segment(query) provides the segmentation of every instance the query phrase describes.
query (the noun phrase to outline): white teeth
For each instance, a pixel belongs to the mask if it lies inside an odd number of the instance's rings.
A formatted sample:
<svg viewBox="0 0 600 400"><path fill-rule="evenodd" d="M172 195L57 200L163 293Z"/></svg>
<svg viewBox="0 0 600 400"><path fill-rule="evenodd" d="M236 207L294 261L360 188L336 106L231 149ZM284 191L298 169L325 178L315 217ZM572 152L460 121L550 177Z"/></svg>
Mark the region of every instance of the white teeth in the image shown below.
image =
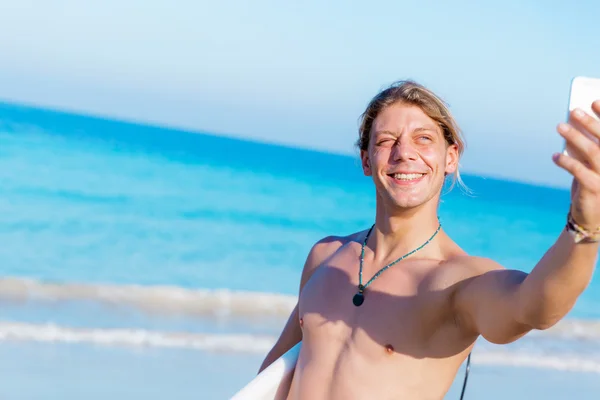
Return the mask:
<svg viewBox="0 0 600 400"><path fill-rule="evenodd" d="M423 176L425 174L419 173L413 173L411 174L395 174L393 175L395 179L402 180L406 180L406 181L410 180L414 180L419 178Z"/></svg>

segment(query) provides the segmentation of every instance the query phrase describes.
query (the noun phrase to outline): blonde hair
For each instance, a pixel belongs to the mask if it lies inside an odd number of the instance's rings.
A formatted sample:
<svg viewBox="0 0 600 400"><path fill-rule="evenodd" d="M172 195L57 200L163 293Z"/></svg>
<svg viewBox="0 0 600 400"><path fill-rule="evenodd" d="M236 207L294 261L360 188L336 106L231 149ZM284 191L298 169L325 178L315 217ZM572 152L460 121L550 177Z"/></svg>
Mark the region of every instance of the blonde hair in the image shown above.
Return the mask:
<svg viewBox="0 0 600 400"><path fill-rule="evenodd" d="M360 118L359 138L356 143L360 150L368 151L371 129L374 121L382 110L391 105L398 103L402 103L417 106L429 117L437 123L442 130L445 139L448 145L456 145L458 149L459 161L465 149L465 141L458 125L445 102L430 90L419 84L410 80L396 82L376 95L370 102L365 111ZM453 174L453 179L452 186L457 183L462 188L468 191L467 187L462 180L457 166L456 170Z"/></svg>

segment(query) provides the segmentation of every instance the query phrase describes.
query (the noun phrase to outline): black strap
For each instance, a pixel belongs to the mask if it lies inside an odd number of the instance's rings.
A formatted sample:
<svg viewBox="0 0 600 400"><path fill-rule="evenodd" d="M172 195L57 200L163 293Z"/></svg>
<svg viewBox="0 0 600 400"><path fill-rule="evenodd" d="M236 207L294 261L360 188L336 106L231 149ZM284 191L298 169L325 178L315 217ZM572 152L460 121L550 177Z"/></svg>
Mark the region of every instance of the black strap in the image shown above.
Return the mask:
<svg viewBox="0 0 600 400"><path fill-rule="evenodd" d="M464 400L463 399L465 392L468 379L468 377L470 369L471 354L470 352L467 359L467 363L465 372L465 376L462 390L460 398L460 400Z"/></svg>

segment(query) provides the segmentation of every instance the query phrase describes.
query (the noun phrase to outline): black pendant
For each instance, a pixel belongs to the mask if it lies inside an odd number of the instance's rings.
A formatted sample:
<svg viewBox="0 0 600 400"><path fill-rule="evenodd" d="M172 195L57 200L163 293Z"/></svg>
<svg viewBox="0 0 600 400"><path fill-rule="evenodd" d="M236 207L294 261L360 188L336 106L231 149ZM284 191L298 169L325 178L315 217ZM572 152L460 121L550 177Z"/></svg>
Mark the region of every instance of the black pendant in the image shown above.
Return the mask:
<svg viewBox="0 0 600 400"><path fill-rule="evenodd" d="M357 307L361 306L362 305L364 301L364 297L363 293L359 292L360 293L355 294L353 298L353 304Z"/></svg>

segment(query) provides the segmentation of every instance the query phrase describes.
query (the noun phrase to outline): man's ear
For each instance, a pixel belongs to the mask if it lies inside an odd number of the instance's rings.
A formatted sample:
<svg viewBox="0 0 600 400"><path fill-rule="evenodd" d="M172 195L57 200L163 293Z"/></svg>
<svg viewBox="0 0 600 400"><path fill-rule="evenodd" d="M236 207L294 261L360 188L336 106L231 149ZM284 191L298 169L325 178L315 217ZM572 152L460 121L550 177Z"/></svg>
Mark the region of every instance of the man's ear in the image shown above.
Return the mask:
<svg viewBox="0 0 600 400"><path fill-rule="evenodd" d="M451 144L453 145L448 146L447 151L446 158L445 175L453 174L457 170L458 166L459 157L458 150L458 146L455 144Z"/></svg>
<svg viewBox="0 0 600 400"><path fill-rule="evenodd" d="M367 151L363 150L361 150L361 161L363 172L365 176L371 176L372 172L371 167L369 156Z"/></svg>

